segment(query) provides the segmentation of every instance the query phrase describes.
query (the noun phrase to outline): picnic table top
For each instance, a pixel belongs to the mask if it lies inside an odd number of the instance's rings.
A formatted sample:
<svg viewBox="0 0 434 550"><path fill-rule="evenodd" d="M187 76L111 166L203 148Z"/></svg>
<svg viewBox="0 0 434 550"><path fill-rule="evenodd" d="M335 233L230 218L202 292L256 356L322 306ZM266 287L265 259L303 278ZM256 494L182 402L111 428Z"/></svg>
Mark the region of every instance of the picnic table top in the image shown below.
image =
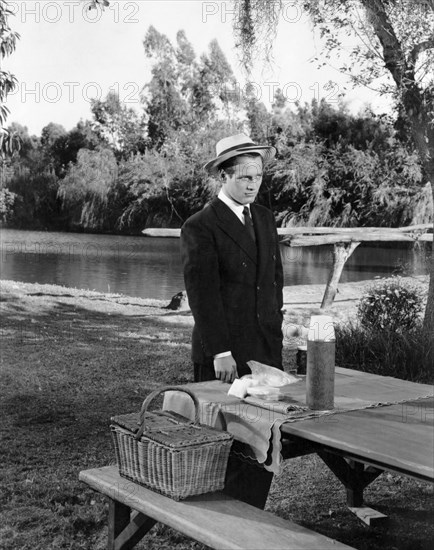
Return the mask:
<svg viewBox="0 0 434 550"><path fill-rule="evenodd" d="M383 401L382 396L387 395L388 404L371 408L365 408L336 415L322 417L318 419L306 419L299 422L282 424L281 431L286 435L296 436L348 454L372 464L430 481L434 481L434 409L433 386L346 369L337 369L337 381L346 386L354 385L354 395L376 401Z"/></svg>
<svg viewBox="0 0 434 550"><path fill-rule="evenodd" d="M335 378L335 405L344 401L349 410L339 410L334 414L327 414L312 418L307 417L283 419L279 417L280 430L284 436L300 438L369 464L428 481L434 481L434 407L433 386L347 369L336 367ZM278 415L268 417L272 420L262 422L266 414L254 416L253 405L245 405L248 409L233 406L238 399L227 395L228 385L215 381L186 385L203 401L220 405L226 420L234 430L242 435L244 428L249 429L245 441L268 428ZM298 402L305 403L305 380L290 387L291 396ZM236 416L246 416L246 410L255 423L244 422L240 429ZM261 416L261 422L256 421Z"/></svg>
<svg viewBox="0 0 434 550"><path fill-rule="evenodd" d="M295 436L319 444L324 447L340 451L347 456L360 459L369 464L428 481L434 482L434 398L430 397L398 404L347 412L343 414L323 417L319 419L306 419L299 422L282 424L281 432L288 436Z"/></svg>

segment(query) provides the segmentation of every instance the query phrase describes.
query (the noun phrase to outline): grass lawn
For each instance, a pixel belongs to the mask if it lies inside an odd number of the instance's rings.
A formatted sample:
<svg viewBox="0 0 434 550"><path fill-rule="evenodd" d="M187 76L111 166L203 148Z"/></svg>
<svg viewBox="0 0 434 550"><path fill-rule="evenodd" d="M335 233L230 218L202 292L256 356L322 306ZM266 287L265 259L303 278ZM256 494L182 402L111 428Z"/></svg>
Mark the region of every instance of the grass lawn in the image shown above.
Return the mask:
<svg viewBox="0 0 434 550"><path fill-rule="evenodd" d="M191 314L162 309L161 303L52 286L3 282L1 294L2 321L1 374L1 494L0 547L4 550L104 549L106 545L107 506L105 499L77 481L80 470L114 463L114 455L108 426L111 415L138 410L145 396L152 390L165 384L180 384L192 380L189 343L192 324ZM431 548L434 541L433 486L393 474L383 474L365 491L367 504L388 515L390 519L387 526L367 529L346 509L344 489L319 458L308 456L286 462L283 474L274 480L267 506L274 513L362 550L419 550ZM203 546L165 527L156 525L148 536L146 549L199 549ZM145 548L143 541L137 548Z"/></svg>

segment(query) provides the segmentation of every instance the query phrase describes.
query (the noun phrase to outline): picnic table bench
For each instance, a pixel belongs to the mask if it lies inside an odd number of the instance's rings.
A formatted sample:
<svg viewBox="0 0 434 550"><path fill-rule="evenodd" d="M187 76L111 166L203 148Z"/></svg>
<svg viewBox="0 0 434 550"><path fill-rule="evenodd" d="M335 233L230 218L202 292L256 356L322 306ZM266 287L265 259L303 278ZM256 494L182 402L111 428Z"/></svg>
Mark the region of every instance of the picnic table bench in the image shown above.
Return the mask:
<svg viewBox="0 0 434 550"><path fill-rule="evenodd" d="M182 501L176 501L121 477L116 466L109 466L80 472L79 479L109 498L109 519L108 550L128 550L134 547L156 523L160 522L212 548L218 549L293 550L343 550L351 547L289 521L218 492L195 496Z"/></svg>

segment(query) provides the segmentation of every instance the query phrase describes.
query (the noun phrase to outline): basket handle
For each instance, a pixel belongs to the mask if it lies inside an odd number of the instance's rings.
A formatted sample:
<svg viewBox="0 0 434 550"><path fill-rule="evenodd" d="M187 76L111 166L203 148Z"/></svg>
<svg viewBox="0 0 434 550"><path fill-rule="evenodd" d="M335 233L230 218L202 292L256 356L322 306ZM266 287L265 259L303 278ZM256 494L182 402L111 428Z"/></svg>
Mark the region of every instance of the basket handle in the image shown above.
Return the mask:
<svg viewBox="0 0 434 550"><path fill-rule="evenodd" d="M135 436L135 439L140 439L145 429L145 414L151 402L155 398L161 394L167 391L174 391L183 392L189 395L192 399L194 404L195 410L195 414L193 424L198 425L200 420L199 411L199 402L197 398L194 393L187 389L175 386L166 386L166 387L158 389L150 393L143 402L140 413L140 427L138 431Z"/></svg>

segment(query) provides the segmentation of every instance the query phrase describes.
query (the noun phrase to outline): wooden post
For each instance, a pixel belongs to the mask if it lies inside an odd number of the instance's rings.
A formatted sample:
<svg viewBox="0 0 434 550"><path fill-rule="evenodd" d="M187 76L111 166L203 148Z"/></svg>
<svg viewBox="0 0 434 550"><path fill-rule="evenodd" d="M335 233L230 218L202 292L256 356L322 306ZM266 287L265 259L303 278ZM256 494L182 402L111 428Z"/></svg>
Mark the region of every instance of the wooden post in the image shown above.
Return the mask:
<svg viewBox="0 0 434 550"><path fill-rule="evenodd" d="M372 526L380 524L387 520L387 516L375 510L363 505L363 490L381 474L382 470L369 466L367 467L362 463L336 455L324 449L317 449L317 453L346 488L347 498L347 505L352 512L367 525Z"/></svg>
<svg viewBox="0 0 434 550"><path fill-rule="evenodd" d="M355 241L348 243L335 243L333 251L333 265L328 280L322 301L320 310L326 308L332 304L337 292L339 282L345 263L360 243L360 241Z"/></svg>
<svg viewBox="0 0 434 550"><path fill-rule="evenodd" d="M109 515L108 538L108 550L114 550L116 546L116 540L119 535L128 525L130 521L131 509L124 504L110 498L109 499Z"/></svg>
<svg viewBox="0 0 434 550"><path fill-rule="evenodd" d="M109 515L108 538L107 550L131 550L157 522L154 519L136 511L132 512L130 507L109 497Z"/></svg>

